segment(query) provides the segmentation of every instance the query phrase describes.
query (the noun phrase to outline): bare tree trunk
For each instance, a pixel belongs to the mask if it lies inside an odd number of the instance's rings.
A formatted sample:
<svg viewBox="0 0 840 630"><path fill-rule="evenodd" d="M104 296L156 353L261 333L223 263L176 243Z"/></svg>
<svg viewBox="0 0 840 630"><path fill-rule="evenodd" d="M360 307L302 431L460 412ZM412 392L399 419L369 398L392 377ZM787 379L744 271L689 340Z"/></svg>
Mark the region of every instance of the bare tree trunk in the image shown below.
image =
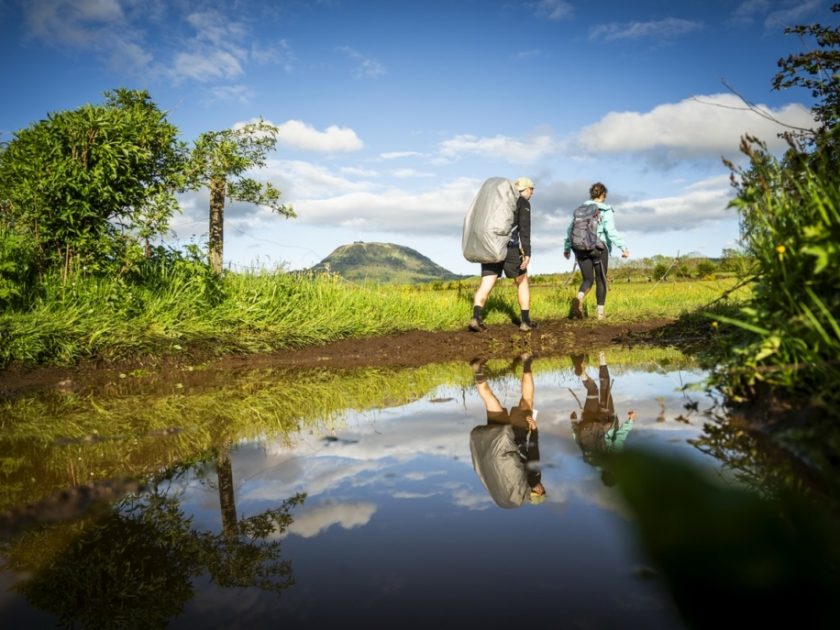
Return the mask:
<svg viewBox="0 0 840 630"><path fill-rule="evenodd" d="M222 521L223 531L226 536L235 536L238 532L238 521L236 511L234 487L231 461L226 447L219 455L216 466L221 515Z"/></svg>
<svg viewBox="0 0 840 630"><path fill-rule="evenodd" d="M223 228L226 182L223 178L215 177L210 179L210 203L209 236L208 246L209 250L209 259L211 271L217 275L221 275L223 268Z"/></svg>

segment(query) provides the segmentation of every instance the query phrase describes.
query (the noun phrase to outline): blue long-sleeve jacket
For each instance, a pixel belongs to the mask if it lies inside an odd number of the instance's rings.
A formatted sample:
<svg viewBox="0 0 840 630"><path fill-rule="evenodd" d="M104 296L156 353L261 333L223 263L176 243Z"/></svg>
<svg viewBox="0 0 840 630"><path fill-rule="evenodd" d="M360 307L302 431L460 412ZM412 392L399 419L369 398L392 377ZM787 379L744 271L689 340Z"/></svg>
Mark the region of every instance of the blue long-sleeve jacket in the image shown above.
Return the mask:
<svg viewBox="0 0 840 630"><path fill-rule="evenodd" d="M614 210L610 205L592 200L586 200L584 204L597 204L601 211L598 226L598 237L606 244L607 250L611 255L613 245L619 250L623 251L627 248L624 239L615 226ZM564 252L571 252L571 234L573 221L571 221L567 229L566 238L564 244Z"/></svg>

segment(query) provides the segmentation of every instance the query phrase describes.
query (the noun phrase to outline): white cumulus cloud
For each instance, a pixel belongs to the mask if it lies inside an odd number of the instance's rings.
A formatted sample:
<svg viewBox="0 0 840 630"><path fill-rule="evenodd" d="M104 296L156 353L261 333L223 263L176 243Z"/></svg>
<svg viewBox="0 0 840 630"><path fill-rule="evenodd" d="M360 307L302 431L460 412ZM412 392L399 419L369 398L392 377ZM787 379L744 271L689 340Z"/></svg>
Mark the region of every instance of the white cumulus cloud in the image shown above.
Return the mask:
<svg viewBox="0 0 840 630"><path fill-rule="evenodd" d="M277 126L279 130L278 137L279 142L294 148L303 150L327 153L356 151L362 149L364 145L353 129L332 125L321 131L299 120L289 120Z"/></svg>
<svg viewBox="0 0 840 630"><path fill-rule="evenodd" d="M772 150L781 148L785 142L776 136L787 128L778 123L809 129L815 125L810 110L799 104L791 104L774 109L763 105L756 105L760 113L750 110L737 96L730 94L715 94L690 98L677 103L662 104L647 112L610 112L599 121L581 130L576 143L589 154L611 153L664 152L671 156L732 155L738 151L741 136L748 133L766 141Z"/></svg>
<svg viewBox="0 0 840 630"><path fill-rule="evenodd" d="M416 192L400 189L371 190L313 197L298 200L293 189L289 194L302 223L333 225L407 234L459 234L466 210L478 190L481 182L467 178L460 178L426 191ZM355 182L354 186L361 187L362 185Z"/></svg>
<svg viewBox="0 0 840 630"><path fill-rule="evenodd" d="M664 197L649 198L626 202L616 206L616 221L622 231L662 232L695 228L703 224L734 218L734 211L726 209L733 193L728 176L724 175L697 182L684 188L682 194Z"/></svg>
<svg viewBox="0 0 840 630"><path fill-rule="evenodd" d="M392 152L388 152L380 153L379 157L384 160L390 160L406 158L411 157L419 157L421 153L414 151L394 151Z"/></svg>
<svg viewBox="0 0 840 630"><path fill-rule="evenodd" d="M352 180L335 173L325 166L301 160L269 160L264 168L254 175L275 183L283 192L284 196L295 200L315 198L320 199L327 197L349 193L359 193L368 191L373 187L368 182Z"/></svg>
<svg viewBox="0 0 840 630"><path fill-rule="evenodd" d="M525 139L519 139L501 135L490 137L478 137L463 133L440 143L439 150L440 155L446 159L454 159L467 154L503 159L511 163L528 164L539 161L557 151L557 144L554 138L548 134L538 134Z"/></svg>

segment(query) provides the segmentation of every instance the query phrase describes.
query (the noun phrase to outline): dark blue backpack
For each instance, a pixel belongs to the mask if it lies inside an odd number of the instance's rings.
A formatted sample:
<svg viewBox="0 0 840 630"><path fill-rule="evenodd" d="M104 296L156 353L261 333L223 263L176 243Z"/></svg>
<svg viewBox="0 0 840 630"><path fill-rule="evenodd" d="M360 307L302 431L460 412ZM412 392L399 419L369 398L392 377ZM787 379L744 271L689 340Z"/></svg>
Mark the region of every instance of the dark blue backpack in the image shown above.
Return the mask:
<svg viewBox="0 0 840 630"><path fill-rule="evenodd" d="M581 252L590 252L604 249L605 245L598 237L597 233L597 229L600 218L600 207L596 204L593 203L589 204L583 204L574 210L571 234L571 247L575 250Z"/></svg>

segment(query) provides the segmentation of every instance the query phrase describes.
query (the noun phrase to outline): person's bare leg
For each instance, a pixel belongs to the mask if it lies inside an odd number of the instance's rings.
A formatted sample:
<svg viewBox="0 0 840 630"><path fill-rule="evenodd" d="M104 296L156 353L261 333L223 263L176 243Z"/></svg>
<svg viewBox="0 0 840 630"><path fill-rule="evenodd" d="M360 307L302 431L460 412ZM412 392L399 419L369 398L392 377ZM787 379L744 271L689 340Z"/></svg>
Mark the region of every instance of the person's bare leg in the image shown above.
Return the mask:
<svg viewBox="0 0 840 630"><path fill-rule="evenodd" d="M477 391L485 406L488 413L493 413L502 412L503 408L500 402L491 389L488 383L486 381L481 383L476 383Z"/></svg>
<svg viewBox="0 0 840 630"><path fill-rule="evenodd" d="M492 391L487 381L484 373L485 365L484 359L476 358L471 361L470 366L474 375L474 381L479 395L485 406L488 413L499 412L503 411L503 407L498 399Z"/></svg>
<svg viewBox="0 0 840 630"><path fill-rule="evenodd" d="M494 275L486 275L481 278L480 284L475 294L474 301L474 306L484 307L497 280L498 276Z"/></svg>
<svg viewBox="0 0 840 630"><path fill-rule="evenodd" d="M528 311L530 310L530 292L529 279L527 274L524 274L514 279L514 281L517 286L517 292L518 302L521 310Z"/></svg>
<svg viewBox="0 0 840 630"><path fill-rule="evenodd" d="M534 406L534 381L532 372L528 371L523 373L521 381L521 397L519 405L521 409L526 409L533 410Z"/></svg>
<svg viewBox="0 0 840 630"><path fill-rule="evenodd" d="M485 328L483 321L482 310L488 299L498 277L495 275L487 275L481 277L480 285L476 291L474 298L473 316L469 323L469 329L474 332L479 332Z"/></svg>

